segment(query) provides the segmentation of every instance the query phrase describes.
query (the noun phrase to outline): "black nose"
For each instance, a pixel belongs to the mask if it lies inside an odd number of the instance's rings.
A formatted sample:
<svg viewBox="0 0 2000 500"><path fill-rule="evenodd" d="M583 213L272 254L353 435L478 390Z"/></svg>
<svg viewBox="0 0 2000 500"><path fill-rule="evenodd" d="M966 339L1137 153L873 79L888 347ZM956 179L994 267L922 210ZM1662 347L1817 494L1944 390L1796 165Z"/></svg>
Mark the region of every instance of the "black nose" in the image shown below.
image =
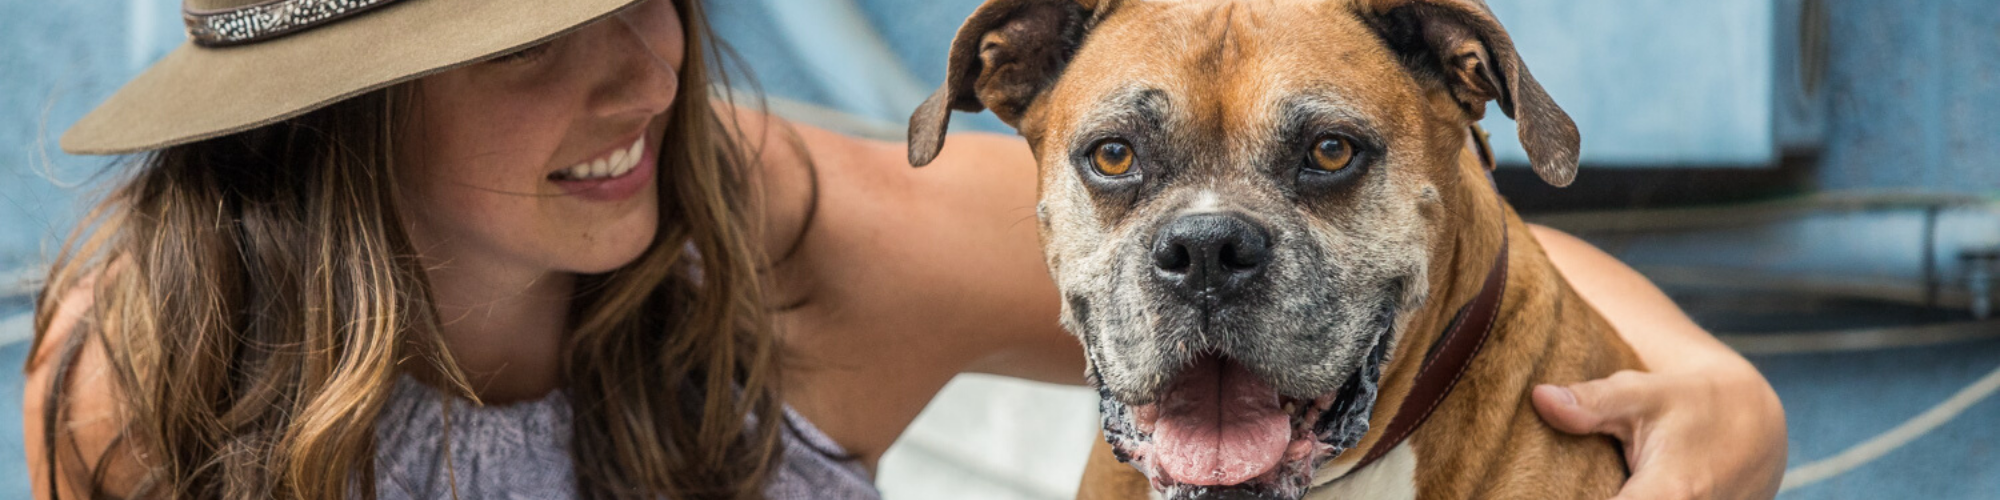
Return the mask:
<svg viewBox="0 0 2000 500"><path fill-rule="evenodd" d="M1259 225L1237 215L1213 213L1183 216L1170 222L1157 233L1152 249L1155 274L1178 292L1191 299L1224 299L1238 293L1260 274L1270 259L1271 251L1268 233Z"/></svg>

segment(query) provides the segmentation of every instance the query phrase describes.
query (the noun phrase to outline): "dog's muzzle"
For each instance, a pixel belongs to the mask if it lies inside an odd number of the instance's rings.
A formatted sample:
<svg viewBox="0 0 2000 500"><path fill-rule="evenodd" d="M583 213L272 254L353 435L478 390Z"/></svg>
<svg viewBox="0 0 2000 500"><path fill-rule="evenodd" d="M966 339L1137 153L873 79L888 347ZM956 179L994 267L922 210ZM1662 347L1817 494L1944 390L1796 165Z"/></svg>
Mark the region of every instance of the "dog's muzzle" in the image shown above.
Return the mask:
<svg viewBox="0 0 2000 500"><path fill-rule="evenodd" d="M1280 232L1249 214L1225 211L1176 214L1156 225L1141 253L1122 262L1128 272L1113 272L1106 302L1144 311L1101 323L1111 327L1092 331L1086 302L1072 302L1092 360L1092 382L1099 386L1106 437L1120 458L1141 470L1168 499L1233 498L1296 499L1303 495L1316 468L1356 445L1365 434L1403 295L1400 280L1390 279L1351 289L1340 285L1338 266L1295 229ZM1096 334L1121 336L1106 341Z"/></svg>

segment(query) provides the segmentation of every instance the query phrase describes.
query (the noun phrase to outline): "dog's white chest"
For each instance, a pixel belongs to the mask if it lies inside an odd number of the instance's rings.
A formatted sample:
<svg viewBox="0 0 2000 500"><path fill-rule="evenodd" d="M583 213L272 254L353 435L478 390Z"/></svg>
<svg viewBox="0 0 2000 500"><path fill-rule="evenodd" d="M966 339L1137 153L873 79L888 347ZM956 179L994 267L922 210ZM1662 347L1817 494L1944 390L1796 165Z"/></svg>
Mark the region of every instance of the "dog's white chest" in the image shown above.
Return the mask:
<svg viewBox="0 0 2000 500"><path fill-rule="evenodd" d="M1391 450L1368 468L1350 473L1309 490L1304 500L1328 500L1364 498L1390 500L1414 500L1416 496L1415 474L1417 463L1417 455L1412 443L1406 441ZM1321 470L1321 474L1342 472Z"/></svg>

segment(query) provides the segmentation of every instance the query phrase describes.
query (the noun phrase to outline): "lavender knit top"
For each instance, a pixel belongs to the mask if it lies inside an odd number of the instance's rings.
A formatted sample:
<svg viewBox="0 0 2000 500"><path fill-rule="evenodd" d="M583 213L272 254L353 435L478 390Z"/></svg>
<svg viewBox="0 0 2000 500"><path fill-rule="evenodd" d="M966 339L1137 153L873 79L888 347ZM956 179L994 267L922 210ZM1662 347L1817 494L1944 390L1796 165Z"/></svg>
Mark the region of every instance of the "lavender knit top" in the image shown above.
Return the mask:
<svg viewBox="0 0 2000 500"><path fill-rule="evenodd" d="M479 407L405 376L399 378L392 399L377 420L376 492L383 500L412 499L563 499L579 497L570 454L571 411L561 390L536 400L504 405ZM766 497L773 500L878 500L880 496L864 468L845 457L842 447L787 407L780 464L766 486Z"/></svg>

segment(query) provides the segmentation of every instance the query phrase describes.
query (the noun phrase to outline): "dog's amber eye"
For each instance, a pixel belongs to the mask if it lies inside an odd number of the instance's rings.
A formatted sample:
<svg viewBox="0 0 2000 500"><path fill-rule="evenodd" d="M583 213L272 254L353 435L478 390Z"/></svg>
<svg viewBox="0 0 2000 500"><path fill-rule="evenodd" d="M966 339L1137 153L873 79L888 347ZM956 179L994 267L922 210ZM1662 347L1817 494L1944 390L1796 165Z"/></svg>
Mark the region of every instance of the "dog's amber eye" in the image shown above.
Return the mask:
<svg viewBox="0 0 2000 500"><path fill-rule="evenodd" d="M1092 154L1092 161L1097 171L1106 176L1117 176L1125 174L1131 169L1134 159L1131 147L1123 141L1111 140L1098 144Z"/></svg>
<svg viewBox="0 0 2000 500"><path fill-rule="evenodd" d="M1327 136L1319 139L1312 148L1311 155L1311 167L1320 170L1331 172L1339 171L1345 168L1352 162L1355 152L1350 142L1342 138L1333 136Z"/></svg>

